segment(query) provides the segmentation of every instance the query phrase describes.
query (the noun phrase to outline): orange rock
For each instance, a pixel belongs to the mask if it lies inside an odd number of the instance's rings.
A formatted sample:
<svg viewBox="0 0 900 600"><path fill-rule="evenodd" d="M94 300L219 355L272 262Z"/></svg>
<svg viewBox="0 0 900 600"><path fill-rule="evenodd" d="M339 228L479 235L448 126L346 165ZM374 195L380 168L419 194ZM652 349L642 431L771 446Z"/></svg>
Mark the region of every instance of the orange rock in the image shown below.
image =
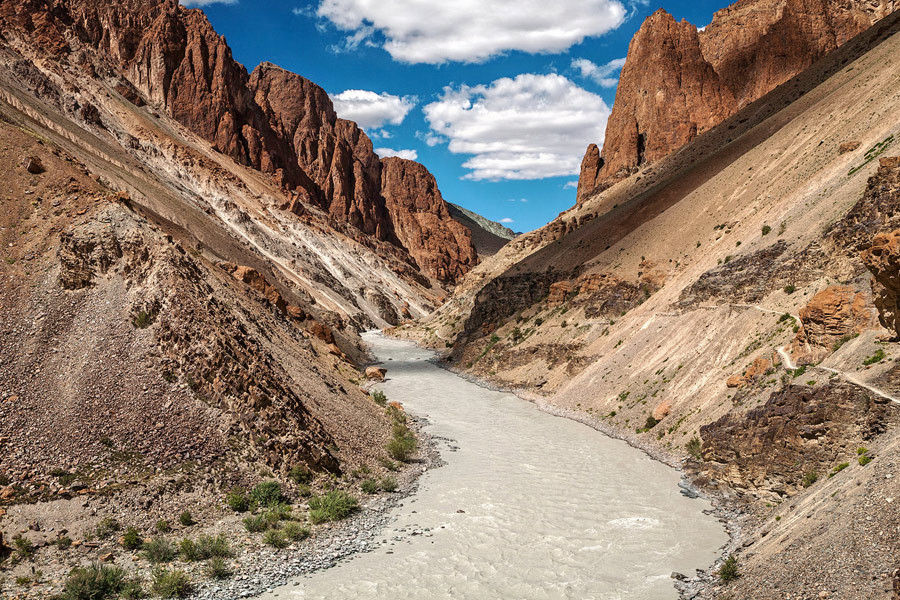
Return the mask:
<svg viewBox="0 0 900 600"><path fill-rule="evenodd" d="M873 328L875 324L874 314L866 297L863 293L846 286L831 286L817 293L799 313L802 325L791 344L792 355L798 364L813 364L831 354L836 342L847 336L858 334L865 330Z"/></svg>
<svg viewBox="0 0 900 600"><path fill-rule="evenodd" d="M652 416L654 420L660 421L668 415L671 411L672 406L671 402L667 400L664 400L656 406L652 412Z"/></svg>
<svg viewBox="0 0 900 600"><path fill-rule="evenodd" d="M879 159L880 167L887 168L900 168L900 156L894 156L892 157L883 157Z"/></svg>
<svg viewBox="0 0 900 600"><path fill-rule="evenodd" d="M743 387L753 381L757 378L766 374L773 365L773 361L765 357L758 357L747 368L742 375L734 375L728 378L725 385L730 388L736 388Z"/></svg>
<svg viewBox="0 0 900 600"><path fill-rule="evenodd" d="M869 270L873 273L872 290L875 298L874 302L879 314L879 322L886 328L900 335L900 229L890 233L877 235L869 248L861 253L861 258Z"/></svg>
<svg viewBox="0 0 900 600"><path fill-rule="evenodd" d="M329 344L334 344L334 336L332 331L329 326L317 321L312 324L310 331L313 336Z"/></svg>
<svg viewBox="0 0 900 600"><path fill-rule="evenodd" d="M853 151L859 148L862 143L859 141L849 141L841 144L840 145L838 150L839 154L842 154Z"/></svg>
<svg viewBox="0 0 900 600"><path fill-rule="evenodd" d="M365 375L369 380L384 381L386 374L386 369L379 367L371 366L366 368Z"/></svg>
<svg viewBox="0 0 900 600"><path fill-rule="evenodd" d="M743 376L739 375L731 375L727 380L725 385L729 388L737 388L743 386L745 382Z"/></svg>
<svg viewBox="0 0 900 600"><path fill-rule="evenodd" d="M548 306L552 307L564 303L575 290L574 282L568 281L559 281L550 285L547 300Z"/></svg>

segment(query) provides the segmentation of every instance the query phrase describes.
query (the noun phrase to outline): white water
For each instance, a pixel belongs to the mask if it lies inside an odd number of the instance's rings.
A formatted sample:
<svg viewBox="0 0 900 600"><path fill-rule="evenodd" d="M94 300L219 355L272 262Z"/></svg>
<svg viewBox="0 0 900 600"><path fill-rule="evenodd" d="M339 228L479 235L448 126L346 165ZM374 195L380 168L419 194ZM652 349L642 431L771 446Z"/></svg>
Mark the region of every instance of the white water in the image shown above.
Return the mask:
<svg viewBox="0 0 900 600"><path fill-rule="evenodd" d="M382 535L386 543L370 553L360 554L328 570L301 577L262 598L357 600L496 599L658 600L678 598L669 575L675 570L689 575L711 564L727 538L718 520L702 513L710 504L679 494L678 473L623 443L576 422L549 415L511 394L488 391L428 362L430 353L405 342L368 334L367 341L388 370L388 380L381 386L390 400L400 401L409 412L429 419L428 433L453 442L438 441L446 465L423 474L419 491L396 510L396 520ZM423 535L408 535L409 531L431 529Z"/></svg>

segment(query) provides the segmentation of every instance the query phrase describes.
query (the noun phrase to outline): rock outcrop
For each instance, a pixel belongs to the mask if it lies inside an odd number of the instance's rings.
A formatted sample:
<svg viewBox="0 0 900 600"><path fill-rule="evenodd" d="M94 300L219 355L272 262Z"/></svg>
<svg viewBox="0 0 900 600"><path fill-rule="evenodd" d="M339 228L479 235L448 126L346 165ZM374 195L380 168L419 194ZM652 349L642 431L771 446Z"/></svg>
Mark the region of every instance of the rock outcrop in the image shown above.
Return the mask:
<svg viewBox="0 0 900 600"><path fill-rule="evenodd" d="M477 256L469 230L452 218L437 186L434 176L420 163L395 157L382 160L381 192L394 225L394 232L398 240L410 253L422 270L442 281L455 282L477 264Z"/></svg>
<svg viewBox="0 0 900 600"><path fill-rule="evenodd" d="M804 308L800 310L801 327L791 344L792 355L798 364L812 364L818 362L830 354L840 342L858 334L874 325L874 320L868 300L864 294L846 286L831 286L817 293Z"/></svg>
<svg viewBox="0 0 900 600"><path fill-rule="evenodd" d="M862 259L874 276L872 283L872 289L875 305L878 310L880 324L900 337L900 230L896 230L888 234L880 234L874 238L872 245L862 253Z"/></svg>
<svg viewBox="0 0 900 600"><path fill-rule="evenodd" d="M430 173L416 162L406 166L402 191L395 180L382 184L382 163L365 133L354 122L338 119L327 93L309 80L266 62L250 73L234 60L225 39L216 33L202 11L182 8L176 0L127 0L99 3L86 0L72 0L61 5L47 0L1 1L0 20L4 33L41 41L36 45L56 57L69 56L73 63L89 64L82 45L95 49L124 80L116 86L131 103L156 105L233 160L272 175L286 189L296 192L290 209L302 214L302 203L319 206L339 222L346 223L371 236L406 249L425 274L450 284L477 263L477 256L464 228L453 221ZM382 195L383 190L394 193L389 203ZM403 211L420 210L415 216ZM412 232L410 222L418 223Z"/></svg>
<svg viewBox="0 0 900 600"><path fill-rule="evenodd" d="M826 53L838 47L895 9L894 0L852 1L824 0L742 0L715 13L711 23L702 30L685 21L678 22L661 8L646 20L632 40L621 75L612 112L608 122L602 153L591 144L584 158L578 189L578 201L628 176L644 165L657 161L801 72Z"/></svg>

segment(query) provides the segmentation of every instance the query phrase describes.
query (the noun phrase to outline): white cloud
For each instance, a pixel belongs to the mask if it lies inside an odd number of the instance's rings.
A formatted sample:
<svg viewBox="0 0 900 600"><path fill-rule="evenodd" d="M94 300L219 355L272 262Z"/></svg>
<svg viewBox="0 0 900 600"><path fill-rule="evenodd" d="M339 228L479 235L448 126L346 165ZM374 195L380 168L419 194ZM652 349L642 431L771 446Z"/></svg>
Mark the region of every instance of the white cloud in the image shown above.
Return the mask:
<svg viewBox="0 0 900 600"><path fill-rule="evenodd" d="M339 117L354 121L363 129L372 130L380 128L387 124L399 125L416 104L417 98L410 96L400 97L383 92L379 94L371 91L350 89L332 97L335 110Z"/></svg>
<svg viewBox="0 0 900 600"><path fill-rule="evenodd" d="M576 59L572 61L572 68L577 69L583 78L587 78L592 80L604 87L615 87L618 81L618 76L614 76L625 64L625 58L621 58L612 60L603 65L598 65L587 59Z"/></svg>
<svg viewBox="0 0 900 600"><path fill-rule="evenodd" d="M505 224L509 224L514 223L514 220L512 218L506 217L501 219L500 219L499 223Z"/></svg>
<svg viewBox="0 0 900 600"><path fill-rule="evenodd" d="M416 150L412 149L404 149L396 150L388 148L376 148L375 152L379 157L384 158L394 156L409 160L417 160L418 156Z"/></svg>
<svg viewBox="0 0 900 600"><path fill-rule="evenodd" d="M425 118L436 133L449 139L449 150L454 153L475 155L462 165L471 171L464 177L477 180L524 179L577 175L585 148L591 142L602 144L610 110L601 97L583 89L559 74L521 74L513 79L501 78L488 85L447 87L439 100L424 107Z"/></svg>
<svg viewBox="0 0 900 600"><path fill-rule="evenodd" d="M203 7L208 6L214 4L223 4L230 5L237 4L238 0L180 0L181 4L186 7L190 8L199 7Z"/></svg>
<svg viewBox="0 0 900 600"><path fill-rule="evenodd" d="M626 9L619 0L553 0L455 0L447 2L434 2L430 0L321 0L317 14L348 34L358 44L355 36L362 35L368 37L379 31L378 41L394 59L409 63L440 63L448 61L477 62L509 50L518 50L531 53L564 51L587 37L601 35L621 25L626 17Z"/></svg>
<svg viewBox="0 0 900 600"><path fill-rule="evenodd" d="M565 183L566 184L562 187L565 189L574 188L572 189L577 188L578 184L578 180L573 180Z"/></svg>

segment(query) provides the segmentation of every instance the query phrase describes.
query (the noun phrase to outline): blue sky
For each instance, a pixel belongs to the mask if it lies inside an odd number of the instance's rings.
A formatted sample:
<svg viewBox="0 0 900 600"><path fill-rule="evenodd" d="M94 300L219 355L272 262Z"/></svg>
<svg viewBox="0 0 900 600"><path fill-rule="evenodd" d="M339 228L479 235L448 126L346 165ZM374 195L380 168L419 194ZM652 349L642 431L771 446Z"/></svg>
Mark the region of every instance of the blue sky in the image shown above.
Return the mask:
<svg viewBox="0 0 900 600"><path fill-rule="evenodd" d="M701 27L709 23L714 11L728 4L727 0L680 0L630 3L624 0L255 0L181 0L185 5L202 7L219 33L225 35L236 59L250 69L267 60L302 75L322 86L333 97L339 116L359 121L383 155L395 152L422 162L434 173L444 197L521 232L540 227L574 204L577 167L587 143L601 141L615 92L615 84L632 35L647 16L660 7Z"/></svg>

